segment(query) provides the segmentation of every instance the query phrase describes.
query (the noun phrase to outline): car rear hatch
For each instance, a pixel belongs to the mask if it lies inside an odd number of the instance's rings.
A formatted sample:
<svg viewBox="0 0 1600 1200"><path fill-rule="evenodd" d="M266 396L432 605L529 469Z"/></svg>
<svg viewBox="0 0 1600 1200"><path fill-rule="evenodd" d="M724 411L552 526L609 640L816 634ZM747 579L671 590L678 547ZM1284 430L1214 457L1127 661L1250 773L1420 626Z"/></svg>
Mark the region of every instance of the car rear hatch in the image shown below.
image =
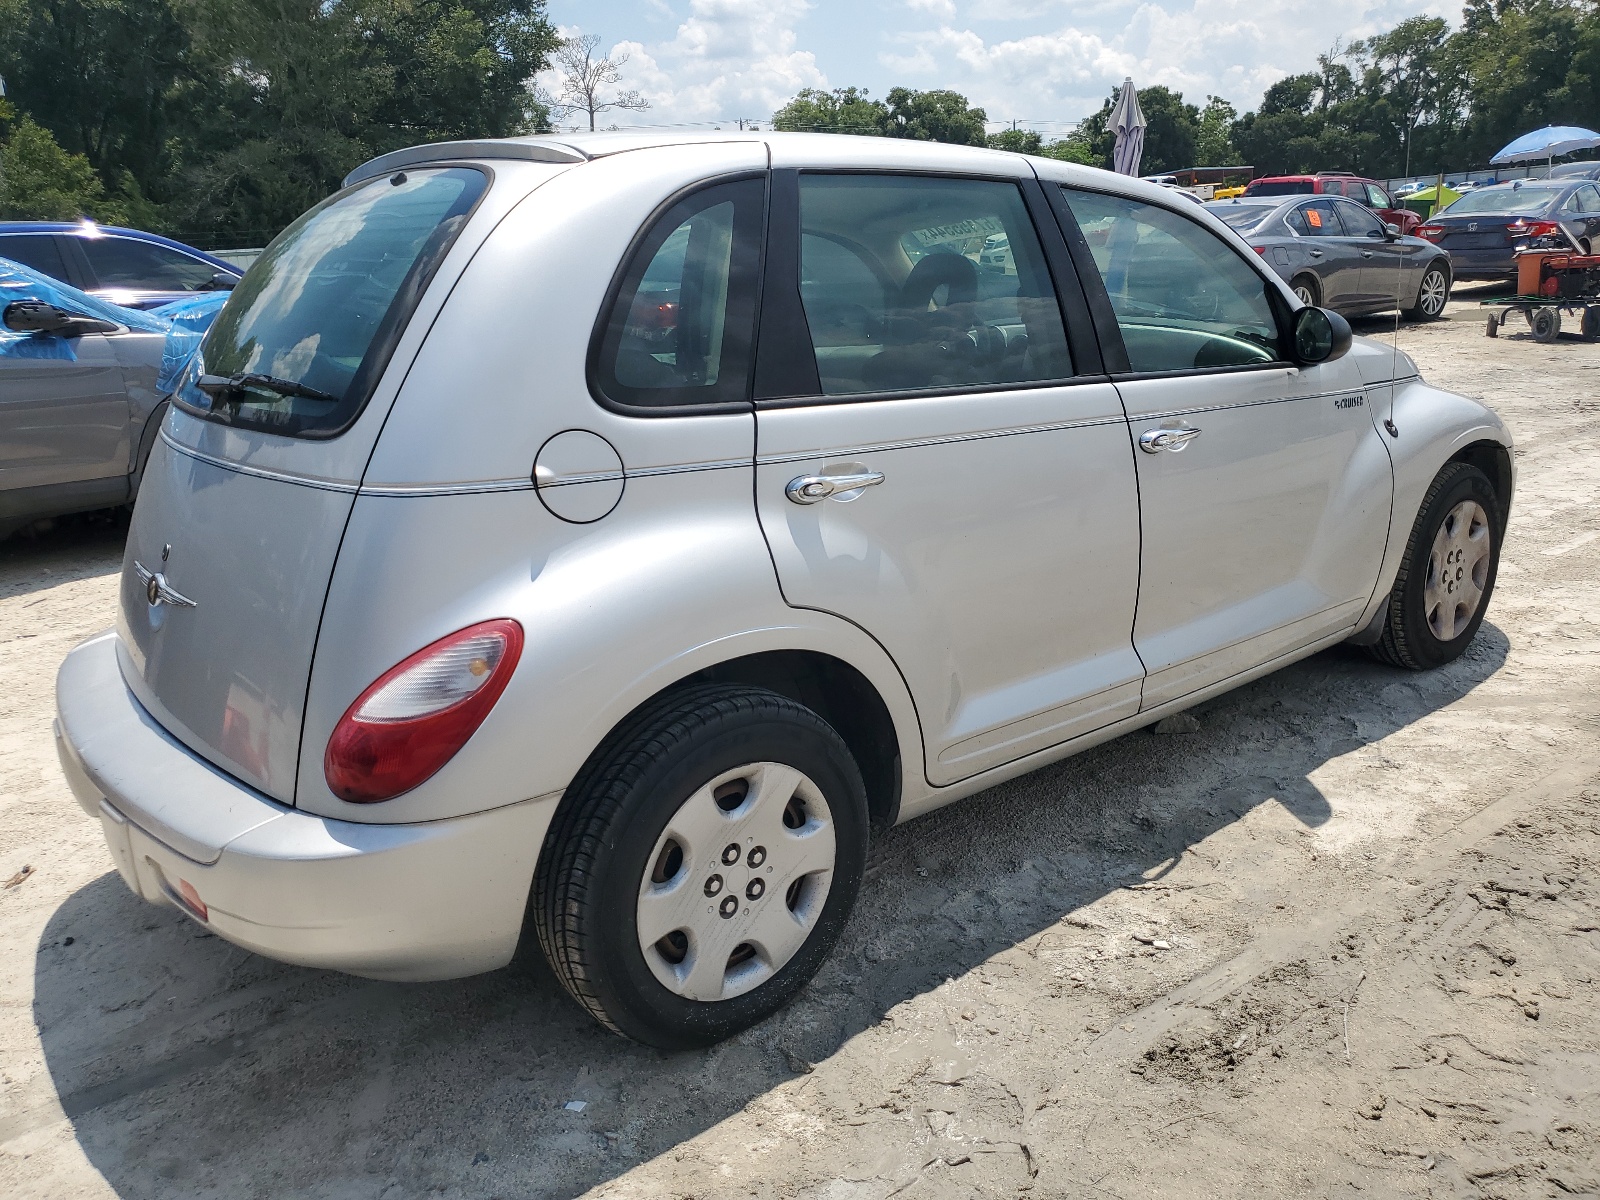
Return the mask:
<svg viewBox="0 0 1600 1200"><path fill-rule="evenodd" d="M394 391L450 283L505 204L488 202L489 173L469 166L421 167L348 187L298 220L250 267L179 379L173 405L144 476L124 559L118 627L122 673L136 696L162 726L199 754L274 799L292 804L306 690L327 588L359 483Z"/></svg>

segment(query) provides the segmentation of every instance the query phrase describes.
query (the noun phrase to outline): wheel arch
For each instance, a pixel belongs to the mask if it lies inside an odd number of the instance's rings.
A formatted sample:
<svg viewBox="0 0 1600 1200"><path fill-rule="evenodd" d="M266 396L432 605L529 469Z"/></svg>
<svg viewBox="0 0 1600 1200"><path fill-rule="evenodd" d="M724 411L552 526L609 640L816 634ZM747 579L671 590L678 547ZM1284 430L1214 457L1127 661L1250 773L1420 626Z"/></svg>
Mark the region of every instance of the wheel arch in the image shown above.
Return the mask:
<svg viewBox="0 0 1600 1200"><path fill-rule="evenodd" d="M1500 509L1499 516L1503 529L1509 514L1515 482L1512 458L1509 448L1497 441L1482 439L1457 449L1446 462L1463 462L1475 466L1486 475L1494 486Z"/></svg>

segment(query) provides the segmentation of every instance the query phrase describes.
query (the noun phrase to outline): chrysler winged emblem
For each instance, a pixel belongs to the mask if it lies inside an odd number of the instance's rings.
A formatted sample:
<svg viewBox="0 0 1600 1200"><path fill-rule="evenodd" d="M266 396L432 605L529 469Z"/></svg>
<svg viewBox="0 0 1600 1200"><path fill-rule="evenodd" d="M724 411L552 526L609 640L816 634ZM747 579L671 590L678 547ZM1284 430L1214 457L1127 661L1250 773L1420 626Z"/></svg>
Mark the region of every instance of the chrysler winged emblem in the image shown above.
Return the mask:
<svg viewBox="0 0 1600 1200"><path fill-rule="evenodd" d="M195 608L197 603L171 587L163 573L159 571L152 572L136 559L133 565L136 573L144 587L148 603L152 608L164 603L179 607Z"/></svg>

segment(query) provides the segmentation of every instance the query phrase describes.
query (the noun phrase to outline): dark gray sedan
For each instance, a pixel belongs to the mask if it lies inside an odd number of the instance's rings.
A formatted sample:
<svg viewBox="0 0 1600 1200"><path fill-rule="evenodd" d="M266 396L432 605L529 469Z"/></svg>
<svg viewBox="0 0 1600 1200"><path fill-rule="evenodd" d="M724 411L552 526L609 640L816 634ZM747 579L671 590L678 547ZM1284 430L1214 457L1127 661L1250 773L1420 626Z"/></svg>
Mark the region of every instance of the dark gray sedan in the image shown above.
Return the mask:
<svg viewBox="0 0 1600 1200"><path fill-rule="evenodd" d="M1425 239L1401 235L1365 207L1339 197L1302 195L1289 197L1242 197L1205 206L1243 237L1285 279L1304 304L1331 308L1345 315L1363 315L1398 309L1411 319L1432 320L1442 314L1453 280L1449 255Z"/></svg>

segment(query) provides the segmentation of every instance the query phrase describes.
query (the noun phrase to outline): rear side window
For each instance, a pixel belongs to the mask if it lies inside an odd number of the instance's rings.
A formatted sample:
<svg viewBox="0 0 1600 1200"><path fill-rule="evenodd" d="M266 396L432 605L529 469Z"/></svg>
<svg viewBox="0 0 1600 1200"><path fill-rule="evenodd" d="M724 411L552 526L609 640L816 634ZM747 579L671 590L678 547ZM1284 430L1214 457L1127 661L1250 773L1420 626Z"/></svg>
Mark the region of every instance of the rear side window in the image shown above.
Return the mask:
<svg viewBox="0 0 1600 1200"><path fill-rule="evenodd" d="M1278 359L1279 331L1263 278L1229 245L1206 228L1168 209L1130 198L1062 188L1098 268L1119 324L1132 372L1147 373L1264 364Z"/></svg>
<svg viewBox="0 0 1600 1200"><path fill-rule="evenodd" d="M1328 237L1343 236L1343 230L1331 200L1319 200L1301 205L1290 212L1285 219L1292 229L1303 236Z"/></svg>
<svg viewBox="0 0 1600 1200"><path fill-rule="evenodd" d="M1311 180L1290 180L1288 181L1253 182L1247 186L1246 193L1253 196L1275 196L1312 193L1316 188Z"/></svg>
<svg viewBox="0 0 1600 1200"><path fill-rule="evenodd" d="M294 436L329 437L341 431L359 414L393 350L394 343L439 264L487 186L486 173L471 167L411 169L342 191L303 215L279 236L252 265L215 320L174 396L181 405L219 422ZM197 387L201 375L235 383L230 389Z"/></svg>
<svg viewBox="0 0 1600 1200"><path fill-rule="evenodd" d="M79 237L78 241L101 288L175 292L200 290L211 282L218 269L198 259L161 245L113 235Z"/></svg>
<svg viewBox="0 0 1600 1200"><path fill-rule="evenodd" d="M0 236L0 258L6 258L63 282L69 282L64 260L52 236L48 234Z"/></svg>
<svg viewBox="0 0 1600 1200"><path fill-rule="evenodd" d="M984 180L809 173L800 175L801 295L824 395L841 395L940 388L981 387L1062 379L1073 374L1062 318L1038 237L1016 184Z"/></svg>
<svg viewBox="0 0 1600 1200"><path fill-rule="evenodd" d="M1376 185L1365 184L1368 199L1372 207L1379 209L1386 209L1392 207L1392 203L1388 195Z"/></svg>
<svg viewBox="0 0 1600 1200"><path fill-rule="evenodd" d="M655 408L746 403L748 399L765 190L763 179L745 179L716 185L696 192L672 205L648 230L636 246L598 335L593 374L603 396L622 405Z"/></svg>

